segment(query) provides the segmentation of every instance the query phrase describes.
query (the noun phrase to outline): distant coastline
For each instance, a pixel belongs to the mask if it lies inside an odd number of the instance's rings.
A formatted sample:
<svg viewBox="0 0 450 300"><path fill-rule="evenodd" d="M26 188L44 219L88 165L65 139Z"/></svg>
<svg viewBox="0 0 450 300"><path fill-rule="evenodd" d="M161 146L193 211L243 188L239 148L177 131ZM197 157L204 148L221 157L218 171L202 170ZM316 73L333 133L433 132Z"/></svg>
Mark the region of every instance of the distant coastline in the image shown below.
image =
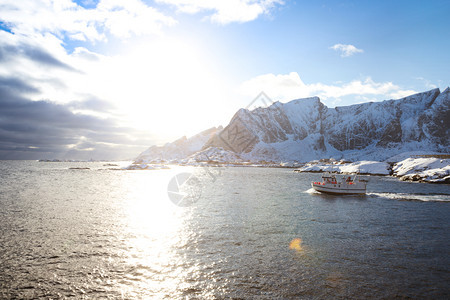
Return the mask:
<svg viewBox="0 0 450 300"><path fill-rule="evenodd" d="M254 167L277 168L293 168L294 172L305 173L335 172L341 174L355 174L367 175L390 176L398 177L401 181L416 181L430 183L450 184L450 154L426 154L422 155L411 155L406 158L396 162L362 161L352 162L344 160L326 159L317 160L306 163L298 163L294 162L286 163L266 162L268 161L256 162L237 162L215 161L213 160L203 161L166 162L161 160L148 162L142 162L136 161L123 169L130 170L150 170L167 169L169 165L191 166L202 167Z"/></svg>

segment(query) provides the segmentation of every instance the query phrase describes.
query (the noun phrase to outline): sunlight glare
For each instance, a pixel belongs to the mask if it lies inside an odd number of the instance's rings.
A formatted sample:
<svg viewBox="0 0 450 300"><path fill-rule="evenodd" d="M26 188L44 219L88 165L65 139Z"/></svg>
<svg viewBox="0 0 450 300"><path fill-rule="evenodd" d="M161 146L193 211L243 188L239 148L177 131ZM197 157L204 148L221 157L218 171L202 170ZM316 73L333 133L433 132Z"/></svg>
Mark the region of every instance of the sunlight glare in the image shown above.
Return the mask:
<svg viewBox="0 0 450 300"><path fill-rule="evenodd" d="M161 135L176 138L183 134L193 134L217 124L209 106L210 100L216 97L217 93L224 89L221 82L216 78L204 59L200 50L194 46L182 41L173 39L163 39L157 42L143 42L129 46L122 58L114 62L115 66L104 75L107 79L101 88L107 92L108 99L114 99L122 114L124 114L132 127L146 129L157 129Z"/></svg>

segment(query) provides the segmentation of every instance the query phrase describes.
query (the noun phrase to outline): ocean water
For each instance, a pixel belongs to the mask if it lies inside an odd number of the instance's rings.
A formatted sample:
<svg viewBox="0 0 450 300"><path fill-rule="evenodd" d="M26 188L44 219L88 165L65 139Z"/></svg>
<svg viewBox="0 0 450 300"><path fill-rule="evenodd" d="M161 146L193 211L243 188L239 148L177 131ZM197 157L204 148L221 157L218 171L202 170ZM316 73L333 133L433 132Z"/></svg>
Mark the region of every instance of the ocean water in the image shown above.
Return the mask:
<svg viewBox="0 0 450 300"><path fill-rule="evenodd" d="M367 196L330 196L312 192L309 183L320 178L320 174L297 174L290 169L274 168L228 168L174 167L168 170L124 171L103 163L50 163L30 161L1 161L0 169L0 298L161 299L378 299L383 298L450 299L450 186L402 182L394 178L370 176ZM192 184L187 190L177 191L177 186L185 177L179 174L192 174ZM189 201L180 203L177 192L187 193Z"/></svg>

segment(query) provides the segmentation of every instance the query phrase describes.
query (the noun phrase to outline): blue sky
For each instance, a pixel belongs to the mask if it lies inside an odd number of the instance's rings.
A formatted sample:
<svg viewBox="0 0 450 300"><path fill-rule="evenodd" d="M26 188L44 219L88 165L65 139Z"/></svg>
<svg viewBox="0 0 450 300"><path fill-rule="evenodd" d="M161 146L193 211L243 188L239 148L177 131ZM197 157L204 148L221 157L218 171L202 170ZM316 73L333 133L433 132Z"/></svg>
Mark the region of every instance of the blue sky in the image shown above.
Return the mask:
<svg viewBox="0 0 450 300"><path fill-rule="evenodd" d="M262 90L275 101L285 102L298 98L317 96L329 107L398 98L434 88L444 89L449 85L450 71L450 17L450 1L299 1L277 0L127 0L102 0L18 1L0 0L0 63L0 99L2 108L0 119L0 158L112 158L132 158L150 145L164 143L183 135L191 135L213 126L225 125L237 109L244 107Z"/></svg>

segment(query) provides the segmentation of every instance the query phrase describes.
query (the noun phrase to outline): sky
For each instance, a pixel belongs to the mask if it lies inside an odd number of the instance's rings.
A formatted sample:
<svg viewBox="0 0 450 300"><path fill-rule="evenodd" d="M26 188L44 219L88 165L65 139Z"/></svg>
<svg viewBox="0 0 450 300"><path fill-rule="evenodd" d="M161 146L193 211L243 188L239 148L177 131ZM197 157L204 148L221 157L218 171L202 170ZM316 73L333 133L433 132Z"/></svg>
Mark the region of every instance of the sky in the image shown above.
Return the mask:
<svg viewBox="0 0 450 300"><path fill-rule="evenodd" d="M239 108L246 107L262 91L274 101L287 102L294 99L317 96L329 107L399 98L436 88L443 90L450 85L450 1L363 1L219 0L58 0L0 0L0 159L131 159L150 146L163 144L183 136L190 136L214 126L226 125Z"/></svg>

